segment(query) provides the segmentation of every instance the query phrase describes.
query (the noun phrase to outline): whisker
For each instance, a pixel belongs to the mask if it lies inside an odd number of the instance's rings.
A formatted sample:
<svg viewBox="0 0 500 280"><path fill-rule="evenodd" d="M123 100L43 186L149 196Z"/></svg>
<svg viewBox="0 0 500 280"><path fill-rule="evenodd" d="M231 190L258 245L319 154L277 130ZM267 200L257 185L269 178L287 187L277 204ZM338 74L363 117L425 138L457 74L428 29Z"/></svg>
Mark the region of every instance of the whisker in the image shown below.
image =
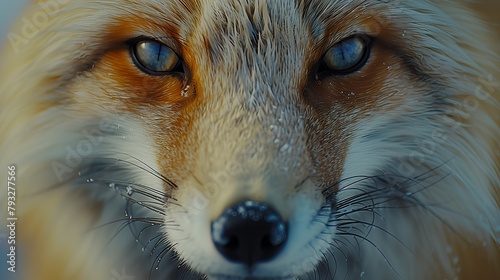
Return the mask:
<svg viewBox="0 0 500 280"><path fill-rule="evenodd" d="M172 251L172 248L167 239L166 236L162 236L162 237L158 239L151 253L153 253L161 244L164 245L164 246L156 256L153 261L152 264L150 271L150 278L153 271L153 269L158 272L160 264L162 260L167 253Z"/></svg>
<svg viewBox="0 0 500 280"><path fill-rule="evenodd" d="M385 254L382 247L370 238L372 231L376 230L392 238L407 250L410 254L414 253L408 245L393 232L377 222L386 215L384 211L398 210L419 207L434 217L458 235L461 235L435 210L454 211L445 207L442 203L428 203L422 200L425 196L419 195L437 185L450 176L449 172L440 171L447 163L442 164L411 177L387 173L369 176L362 175L343 178L323 190L323 194L327 194L330 202L335 210L327 225L329 227L335 227L337 233L330 244L331 248L334 248L347 259L347 255L359 255L355 260L359 259L361 242L366 242L378 252L400 280L402 278ZM333 253L333 267L337 267L335 255ZM345 249L351 251L346 254ZM358 213L360 218L357 218Z"/></svg>
<svg viewBox="0 0 500 280"><path fill-rule="evenodd" d="M162 237L165 234L161 233L159 234L158 234L149 239L146 243L147 244L143 244L143 250L144 252L145 248L147 248L151 243L152 242L157 239Z"/></svg>
<svg viewBox="0 0 500 280"><path fill-rule="evenodd" d="M361 235L357 234L349 233L340 231L336 234L341 236L343 235L358 238L371 244L372 247L375 248L389 266L393 272L397 275L399 279L403 279L387 258L381 249L373 242L369 239Z"/></svg>
<svg viewBox="0 0 500 280"><path fill-rule="evenodd" d="M178 186L172 181L162 174L160 171L156 170L151 166L146 163L140 159L134 156L130 155L126 153L122 153L118 152L117 154L121 154L127 156L128 156L136 160L141 163L154 173L156 176L164 182L168 184L170 187L174 188L178 188ZM146 171L146 170L138 166L140 168Z"/></svg>
<svg viewBox="0 0 500 280"><path fill-rule="evenodd" d="M136 160L140 163L144 165L145 166L142 166L136 163L123 159L108 157L102 157L96 158L88 157L84 159L91 160L104 160L113 161L116 163L124 163L138 168L150 174L168 185L173 188L178 188L178 187L174 182L170 180L165 176L143 161L135 157L125 153L118 153L116 154L121 154L132 158Z"/></svg>
<svg viewBox="0 0 500 280"><path fill-rule="evenodd" d="M345 231L345 226L359 224L365 226L367 226L371 229L364 235L367 236L370 234L372 229L377 229L383 232L396 240L400 244L406 248L410 253L414 252L401 240L396 236L384 228L375 224L374 221L372 223L349 219L344 219L346 222L341 223L337 225L337 229L341 229ZM349 229L353 227L351 227L347 227L346 229ZM364 231L358 230L362 233Z"/></svg>

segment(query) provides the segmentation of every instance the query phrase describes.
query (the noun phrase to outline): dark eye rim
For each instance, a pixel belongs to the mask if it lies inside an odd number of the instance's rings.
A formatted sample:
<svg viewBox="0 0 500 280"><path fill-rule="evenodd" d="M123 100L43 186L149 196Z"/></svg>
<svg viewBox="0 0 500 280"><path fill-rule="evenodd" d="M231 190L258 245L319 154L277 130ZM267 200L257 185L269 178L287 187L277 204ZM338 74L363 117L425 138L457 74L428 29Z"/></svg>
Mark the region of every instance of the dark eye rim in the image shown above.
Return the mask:
<svg viewBox="0 0 500 280"><path fill-rule="evenodd" d="M323 59L326 54L333 46L329 47L326 52L324 52L319 61L315 66L314 70L316 80L320 80L326 77L335 76L346 76L355 72L361 69L366 64L369 59L371 55L372 48L375 38L364 34L356 34L345 38L341 41L350 40L356 38L362 39L365 43L365 48L363 56L358 63L351 67L347 69L339 70L331 70L326 64Z"/></svg>
<svg viewBox="0 0 500 280"><path fill-rule="evenodd" d="M147 74L153 76L181 75L183 75L186 73L185 64L184 60L182 58L174 49L162 42L153 38L142 36L140 36L127 41L128 49L129 47L129 52L133 62L138 69ZM145 42L146 41L155 42L164 45L169 48L172 49L177 56L178 60L176 64L171 71L155 71L148 68L143 65L138 58L136 52L136 48L137 44L141 42Z"/></svg>

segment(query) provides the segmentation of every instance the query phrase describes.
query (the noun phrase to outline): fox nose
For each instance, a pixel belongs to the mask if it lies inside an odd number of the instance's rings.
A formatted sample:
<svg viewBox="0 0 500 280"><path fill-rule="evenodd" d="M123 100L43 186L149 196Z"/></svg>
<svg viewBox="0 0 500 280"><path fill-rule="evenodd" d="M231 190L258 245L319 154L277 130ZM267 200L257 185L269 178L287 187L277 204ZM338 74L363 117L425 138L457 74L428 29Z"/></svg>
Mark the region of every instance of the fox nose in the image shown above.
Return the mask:
<svg viewBox="0 0 500 280"><path fill-rule="evenodd" d="M278 213L267 204L250 200L245 200L225 210L222 215L212 222L211 227L212 239L215 246L222 256L231 261L245 264L250 267L256 263L265 261L274 258L285 245L287 238L288 227Z"/></svg>

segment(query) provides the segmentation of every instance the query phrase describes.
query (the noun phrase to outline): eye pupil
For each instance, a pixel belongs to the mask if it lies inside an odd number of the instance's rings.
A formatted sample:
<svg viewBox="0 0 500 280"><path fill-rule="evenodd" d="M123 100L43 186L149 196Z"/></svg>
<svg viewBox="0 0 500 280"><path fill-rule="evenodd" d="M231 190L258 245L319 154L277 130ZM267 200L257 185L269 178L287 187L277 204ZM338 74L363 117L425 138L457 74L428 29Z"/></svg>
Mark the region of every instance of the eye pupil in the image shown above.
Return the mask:
<svg viewBox="0 0 500 280"><path fill-rule="evenodd" d="M173 50L167 46L159 42L152 40L143 40L145 41L140 41L135 44L132 49L133 57L135 61L137 66L146 73L154 75L164 75L168 73L173 71L178 70L179 58Z"/></svg>
<svg viewBox="0 0 500 280"><path fill-rule="evenodd" d="M323 68L319 70L319 72L326 71L333 74L342 75L349 74L358 70L364 65L368 57L369 51L369 46L366 40L360 37L351 37L340 42L335 45L326 52L323 58Z"/></svg>

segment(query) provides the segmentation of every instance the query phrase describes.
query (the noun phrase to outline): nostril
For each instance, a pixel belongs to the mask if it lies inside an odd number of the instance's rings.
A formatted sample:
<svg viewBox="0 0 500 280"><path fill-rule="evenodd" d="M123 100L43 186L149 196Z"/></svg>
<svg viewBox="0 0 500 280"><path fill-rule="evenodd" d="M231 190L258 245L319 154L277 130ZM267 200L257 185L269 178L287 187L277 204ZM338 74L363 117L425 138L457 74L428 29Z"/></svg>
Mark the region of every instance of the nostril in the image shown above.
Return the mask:
<svg viewBox="0 0 500 280"><path fill-rule="evenodd" d="M272 249L275 245L272 244L269 236L264 236L261 241L261 247L265 249Z"/></svg>
<svg viewBox="0 0 500 280"><path fill-rule="evenodd" d="M212 239L215 246L222 256L231 261L236 262L244 263L250 266L255 263L265 261L274 258L284 246L287 239L287 225L274 209L266 204L249 200L246 200L229 208L218 218L211 224L212 232Z"/></svg>
<svg viewBox="0 0 500 280"><path fill-rule="evenodd" d="M231 238L230 236L229 242L226 244L222 246L224 246L228 249L234 250L238 248L239 247L239 243L238 239L234 236L232 236Z"/></svg>

